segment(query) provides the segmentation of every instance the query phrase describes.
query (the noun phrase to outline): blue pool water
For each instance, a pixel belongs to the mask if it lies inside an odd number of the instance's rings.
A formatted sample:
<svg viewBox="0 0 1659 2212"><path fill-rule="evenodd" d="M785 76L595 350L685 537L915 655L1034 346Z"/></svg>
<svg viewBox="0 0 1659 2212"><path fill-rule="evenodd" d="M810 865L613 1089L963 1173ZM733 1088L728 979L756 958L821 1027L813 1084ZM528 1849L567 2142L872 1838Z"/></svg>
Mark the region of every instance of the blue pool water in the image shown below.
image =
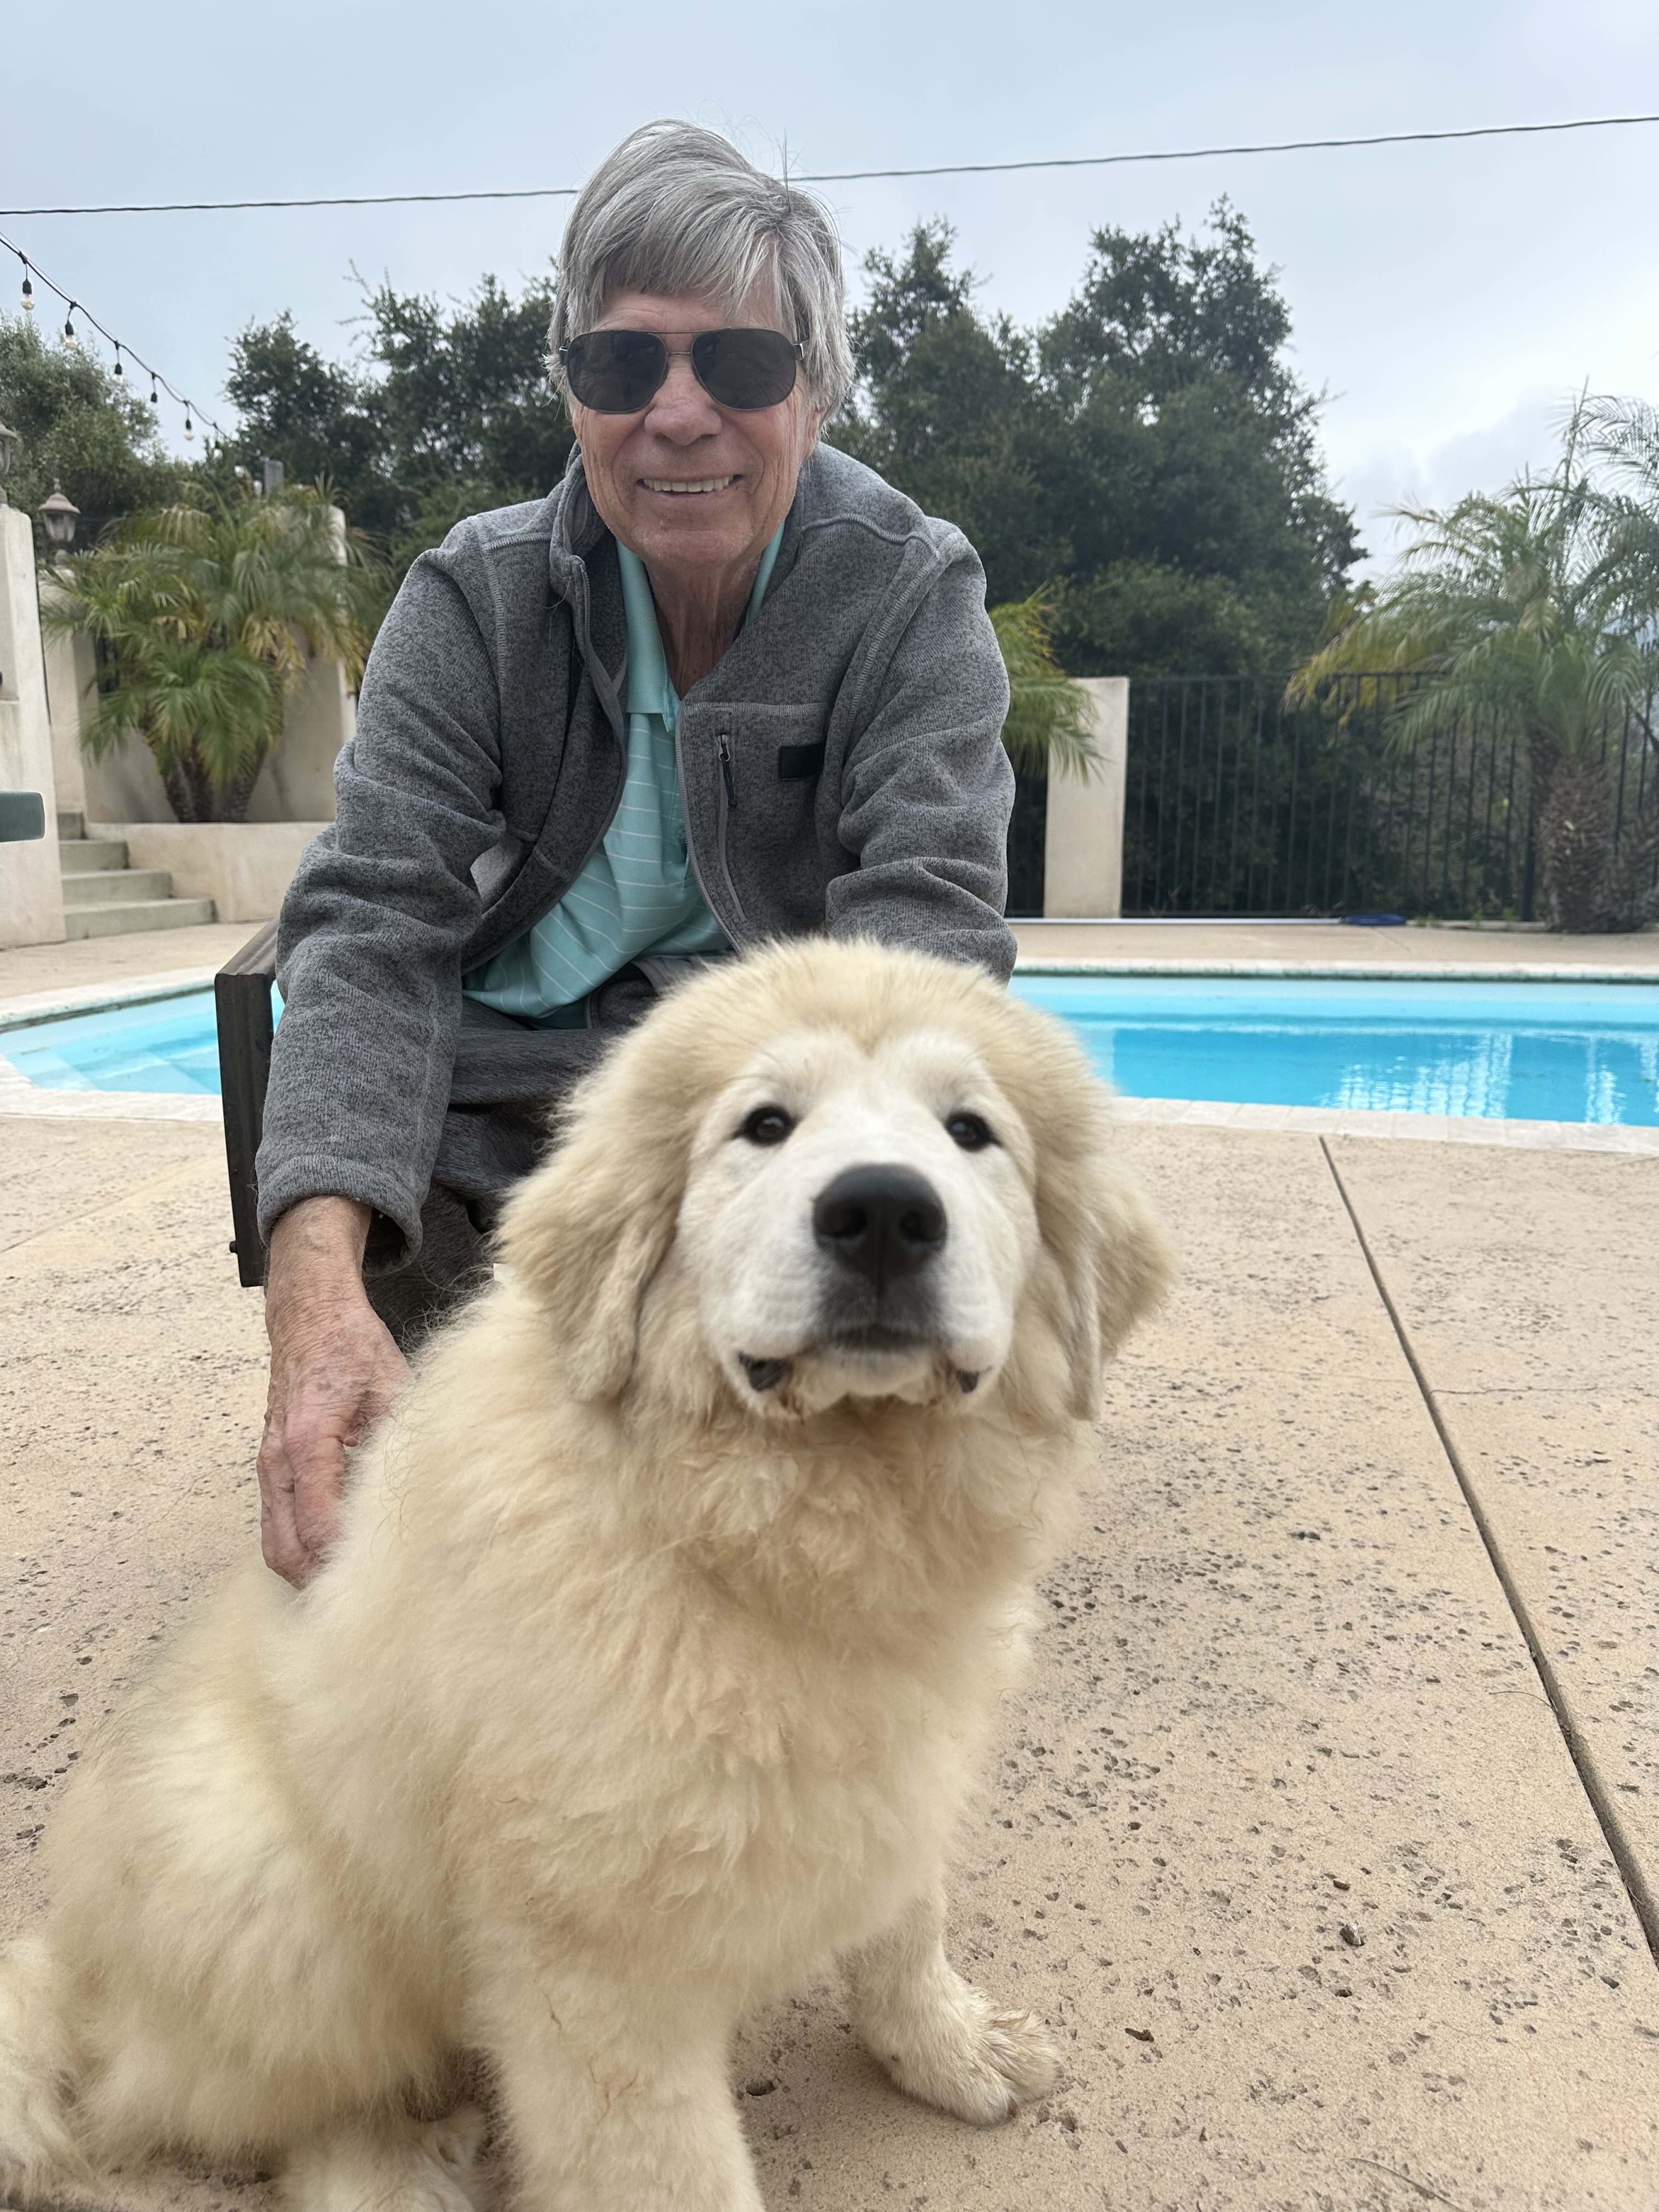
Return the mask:
<svg viewBox="0 0 1659 2212"><path fill-rule="evenodd" d="M1401 1110L1451 1115L1659 1127L1659 985L1345 981L1338 979L1036 976L1017 978L1016 993L1076 1026L1100 1072L1131 1097ZM204 992L0 1033L0 1058L45 1088L218 1093L219 1083L212 993Z"/></svg>
<svg viewBox="0 0 1659 2212"><path fill-rule="evenodd" d="M1127 1096L1636 1126L1659 1126L1659 985L1349 981L1337 979L1031 976L1015 980L1019 996L1066 1018L1079 1030L1098 1070Z"/></svg>

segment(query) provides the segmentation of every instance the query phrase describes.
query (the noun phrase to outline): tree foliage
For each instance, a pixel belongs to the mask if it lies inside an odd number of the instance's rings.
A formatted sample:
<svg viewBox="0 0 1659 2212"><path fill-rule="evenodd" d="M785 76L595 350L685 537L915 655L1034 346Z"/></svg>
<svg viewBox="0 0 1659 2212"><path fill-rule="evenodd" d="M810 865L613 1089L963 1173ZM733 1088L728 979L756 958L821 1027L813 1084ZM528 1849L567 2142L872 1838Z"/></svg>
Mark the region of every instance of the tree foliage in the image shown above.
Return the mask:
<svg viewBox="0 0 1659 2212"><path fill-rule="evenodd" d="M1393 738L1407 750L1486 714L1516 730L1524 743L1540 866L1557 927L1573 931L1634 928L1659 911L1659 757L1649 717L1659 676L1659 441L1651 411L1637 404L1599 399L1574 409L1556 465L1546 477L1524 475L1499 495L1470 494L1449 510L1401 509L1417 533L1394 574L1356 599L1328 644L1299 671L1292 692L1308 697L1324 677L1344 672L1412 672L1419 678L1391 715ZM1632 738L1653 757L1644 805L1632 803L1615 841L1617 795L1611 769Z"/></svg>
<svg viewBox="0 0 1659 2212"><path fill-rule="evenodd" d="M1352 517L1327 491L1316 442L1317 402L1288 367L1289 313L1243 218L1224 202L1212 210L1206 234L1189 239L1174 223L1149 233L1097 230L1077 294L1048 324L1030 331L977 311L974 274L953 264L953 234L942 222L917 227L902 257L868 256L869 299L851 322L859 383L829 434L933 512L958 522L982 554L993 601L1017 602L1048 586L1056 655L1070 673L1237 672L1292 665L1316 642L1358 550Z"/></svg>
<svg viewBox="0 0 1659 2212"><path fill-rule="evenodd" d="M0 317L0 418L18 434L18 446L6 490L11 505L32 515L58 483L82 513L82 536L91 536L105 521L138 507L178 499L191 474L188 467L165 454L150 408L88 349L45 343L33 316Z"/></svg>
<svg viewBox="0 0 1659 2212"><path fill-rule="evenodd" d="M433 298L380 287L366 292L356 356L332 363L296 333L291 314L245 330L234 343L227 388L242 418L233 458L253 471L265 456L282 459L290 479L325 480L355 525L380 543L397 575L465 514L545 495L562 473L573 441L568 417L545 374L545 341L552 301L550 282L532 282L515 298L487 276L469 301L447 309Z"/></svg>
<svg viewBox="0 0 1659 2212"><path fill-rule="evenodd" d="M100 544L59 566L41 611L49 627L88 633L100 647L100 695L82 726L82 744L96 758L137 732L150 750L179 821L240 821L261 767L281 733L283 701L313 655L339 660L354 683L359 678L384 597L384 582L359 539L337 535L325 494L303 486L262 498L251 493L137 512L111 527Z"/></svg>

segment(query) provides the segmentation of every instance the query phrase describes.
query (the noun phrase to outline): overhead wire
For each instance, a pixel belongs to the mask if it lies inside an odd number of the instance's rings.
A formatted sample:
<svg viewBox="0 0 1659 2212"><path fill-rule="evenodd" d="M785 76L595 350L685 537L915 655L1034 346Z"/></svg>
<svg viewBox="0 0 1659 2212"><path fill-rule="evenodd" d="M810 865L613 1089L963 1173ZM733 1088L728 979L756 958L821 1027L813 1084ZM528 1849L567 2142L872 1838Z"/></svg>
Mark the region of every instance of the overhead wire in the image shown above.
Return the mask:
<svg viewBox="0 0 1659 2212"><path fill-rule="evenodd" d="M1630 127L1659 123L1659 113L1580 118L1537 123L1520 123L1084 155L798 173L795 182L820 184L1087 168L1406 144L1443 143ZM0 209L0 218L274 210L515 201L575 197L581 187L571 185L161 203L95 204Z"/></svg>
<svg viewBox="0 0 1659 2212"><path fill-rule="evenodd" d="M1406 144L1443 143L1630 127L1659 123L1659 113L1571 118L1539 123L1522 123L1071 156L797 173L797 182L820 184L1067 170ZM580 187L575 185L185 202L103 204L0 209L0 217L26 217L248 211L517 201L575 197ZM193 419L200 419L222 441L225 430L178 389L131 344L119 339L12 240L0 234L0 247L13 253L22 265L24 306L33 307L33 275L66 306L65 342L75 344L74 317L77 313L115 349L115 376L123 378L122 355L138 365L151 380L151 404L155 404L158 386L185 410L186 438L193 434Z"/></svg>

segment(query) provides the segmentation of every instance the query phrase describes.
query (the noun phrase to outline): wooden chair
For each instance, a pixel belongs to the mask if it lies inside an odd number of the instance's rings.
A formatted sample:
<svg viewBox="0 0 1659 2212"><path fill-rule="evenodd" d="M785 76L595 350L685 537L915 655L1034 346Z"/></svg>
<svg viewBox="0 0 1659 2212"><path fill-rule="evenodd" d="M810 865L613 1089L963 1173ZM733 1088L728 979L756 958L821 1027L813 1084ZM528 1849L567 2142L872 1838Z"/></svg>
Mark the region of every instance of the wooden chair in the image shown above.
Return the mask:
<svg viewBox="0 0 1659 2212"><path fill-rule="evenodd" d="M266 1251L258 1231L256 1158L261 1137L274 1028L272 995L276 970L277 923L274 919L264 924L215 975L215 994L227 1158L234 1238L229 1248L238 1259L240 1281L244 1287L263 1286Z"/></svg>

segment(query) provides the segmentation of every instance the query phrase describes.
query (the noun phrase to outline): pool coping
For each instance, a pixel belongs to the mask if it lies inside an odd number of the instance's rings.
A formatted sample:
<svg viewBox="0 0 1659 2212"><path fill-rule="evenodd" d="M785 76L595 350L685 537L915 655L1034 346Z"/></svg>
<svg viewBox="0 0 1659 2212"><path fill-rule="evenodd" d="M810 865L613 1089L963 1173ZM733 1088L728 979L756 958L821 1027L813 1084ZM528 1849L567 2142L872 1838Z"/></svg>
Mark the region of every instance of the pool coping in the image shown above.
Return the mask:
<svg viewBox="0 0 1659 2212"><path fill-rule="evenodd" d="M1659 1128L1430 1115L1395 1110L1282 1106L1225 1102L1127 1098L1119 1096L1115 1110L1121 1121L1243 1130L1643 1155L1659 1155ZM1015 972L1022 975L1280 977L1415 981L1630 982L1659 984L1659 969L1605 969L1582 964L1490 965L1310 962L1187 962L1073 958L1064 960L1020 959ZM57 1090L38 1086L0 1058L0 1118L166 1121L222 1125L222 1100L205 1094ZM216 969L170 971L128 979L119 986L92 985L0 1001L0 1032L48 1021L192 994L212 985Z"/></svg>
<svg viewBox="0 0 1659 2212"><path fill-rule="evenodd" d="M0 1001L0 1032L98 1012L112 1011L173 997L190 995L213 986L217 969L166 970L125 979L118 984L96 983L17 996Z"/></svg>
<svg viewBox="0 0 1659 2212"><path fill-rule="evenodd" d="M1020 957L1014 971L1017 975L1112 977L1237 977L1263 979L1379 981L1396 982L1561 982L1573 984L1607 983L1659 985L1659 965L1649 968L1609 968L1583 963L1510 963L1246 961Z"/></svg>

